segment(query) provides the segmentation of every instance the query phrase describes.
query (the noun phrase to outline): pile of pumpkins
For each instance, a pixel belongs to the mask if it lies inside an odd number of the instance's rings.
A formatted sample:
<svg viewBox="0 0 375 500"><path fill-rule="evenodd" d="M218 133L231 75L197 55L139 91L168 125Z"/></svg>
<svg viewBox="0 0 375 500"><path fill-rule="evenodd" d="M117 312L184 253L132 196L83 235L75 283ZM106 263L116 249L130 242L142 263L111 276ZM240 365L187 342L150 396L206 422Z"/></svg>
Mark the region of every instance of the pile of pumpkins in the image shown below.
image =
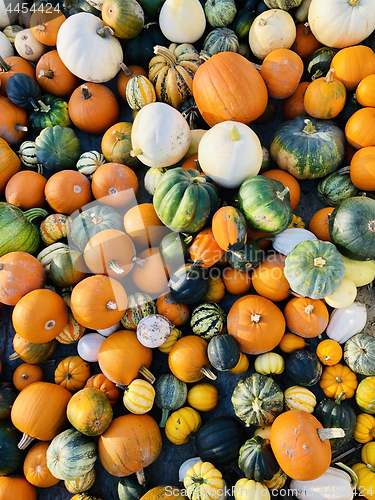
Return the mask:
<svg viewBox="0 0 375 500"><path fill-rule="evenodd" d="M62 481L74 500L102 500L95 496L95 462L118 479L119 500L166 500L172 496L182 500L269 499L276 494L315 499L352 500L356 493L367 499L375 498L375 347L366 306L357 300L357 289L372 283L375 277L375 43L375 4L373 0L66 0L55 5L38 0L30 8L13 0L0 8L0 269L0 315L11 310L14 354L1 362L13 379L0 383L0 499L35 500L41 488L51 488ZM157 462L164 444L183 445L193 437L197 456L182 462L174 484L147 486L147 466ZM312 215L308 228L295 213L304 180L316 180L316 195L325 206ZM204 380L234 377L235 385L230 398L231 413L210 417L220 400L216 384ZM360 443L361 460L350 467L332 457L349 448L350 443ZM251 124L267 127L284 115L266 150ZM46 382L41 365L64 348L69 350ZM236 483L227 482L220 468L238 464ZM162 358L163 374L154 373L152 359ZM96 144L96 149L83 151L83 144Z"/></svg>

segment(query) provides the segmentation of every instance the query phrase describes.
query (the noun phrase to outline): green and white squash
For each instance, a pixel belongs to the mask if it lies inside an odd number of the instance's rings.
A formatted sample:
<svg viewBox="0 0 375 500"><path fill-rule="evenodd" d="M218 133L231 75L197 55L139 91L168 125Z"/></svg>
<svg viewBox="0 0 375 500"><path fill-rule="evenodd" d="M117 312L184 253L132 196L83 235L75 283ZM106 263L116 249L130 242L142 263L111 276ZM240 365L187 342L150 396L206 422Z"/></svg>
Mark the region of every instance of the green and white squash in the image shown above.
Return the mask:
<svg viewBox="0 0 375 500"><path fill-rule="evenodd" d="M234 19L236 15L237 11L236 5L234 0L206 0L204 5L204 9L207 21L211 26L215 28L220 27L225 27L229 25Z"/></svg>
<svg viewBox="0 0 375 500"><path fill-rule="evenodd" d="M201 267L193 267L193 264L186 264L174 271L174 272L170 277L168 284L171 296L178 302L189 304L199 301L207 292L208 288L208 278L204 276L203 272Z"/></svg>
<svg viewBox="0 0 375 500"><path fill-rule="evenodd" d="M162 411L162 417L159 426L164 428L170 412L179 409L185 404L187 397L187 387L186 383L181 381L171 373L159 376L157 379L154 386L155 390L155 398L154 402Z"/></svg>
<svg viewBox="0 0 375 500"><path fill-rule="evenodd" d="M356 373L367 376L375 376L375 338L370 335L362 333L355 335L346 341L344 348L344 359L349 368Z"/></svg>
<svg viewBox="0 0 375 500"><path fill-rule="evenodd" d="M37 101L38 108L29 114L29 119L34 129L39 134L44 128L59 125L63 127L70 127L73 125L70 118L68 110L68 103L63 99L46 93L42 98Z"/></svg>
<svg viewBox="0 0 375 500"><path fill-rule="evenodd" d="M167 172L167 168L161 167L163 168L154 167L150 167L147 171L144 177L144 186L146 190L149 194L153 196L155 193L157 185L160 179L165 172Z"/></svg>
<svg viewBox="0 0 375 500"><path fill-rule="evenodd" d="M316 353L305 349L298 349L289 354L285 364L285 373L290 381L295 384L307 387L314 385L320 380L323 370L322 365Z"/></svg>
<svg viewBox="0 0 375 500"><path fill-rule="evenodd" d="M345 343L349 339L363 330L367 322L367 310L365 305L359 302L353 302L349 307L345 308L334 309L330 316L330 320L326 329L326 333L329 338L341 344Z"/></svg>
<svg viewBox="0 0 375 500"><path fill-rule="evenodd" d="M225 328L226 322L226 316L222 308L217 303L211 302L206 302L208 303L201 304L194 309L191 315L190 325L194 334L199 336L206 340L213 338L214 336L222 334Z"/></svg>
<svg viewBox="0 0 375 500"><path fill-rule="evenodd" d="M317 403L316 397L310 390L305 387L299 386L292 386L287 388L284 392L284 399L286 410L301 410L306 411L312 414Z"/></svg>
<svg viewBox="0 0 375 500"><path fill-rule="evenodd" d="M129 295L128 298L127 308L121 320L122 325L127 329L132 330L136 330L137 326L141 319L151 314L156 314L157 312L156 304L155 303L151 296L145 293L138 293Z"/></svg>
<svg viewBox="0 0 375 500"><path fill-rule="evenodd" d="M80 281L90 273L84 262L82 253L70 248L67 252L63 252L58 254L53 257L49 265L48 276L54 284L62 288L76 285Z"/></svg>
<svg viewBox="0 0 375 500"><path fill-rule="evenodd" d="M330 68L331 62L334 56L339 50L329 47L321 47L312 53L308 59L306 63L306 70L312 81L313 80L325 76L328 72Z"/></svg>
<svg viewBox="0 0 375 500"><path fill-rule="evenodd" d="M342 163L344 159L345 139L344 133L333 121L310 118L303 116L297 116L297 117L282 124L277 130L270 147L270 153L273 160L278 164L279 168L288 172L298 179L313 179L323 177L335 171Z"/></svg>
<svg viewBox="0 0 375 500"><path fill-rule="evenodd" d="M238 382L233 392L231 400L236 416L242 420L248 426L252 425L261 426L271 424L275 419L283 410L284 396L281 390L274 380L270 377L256 373L254 373L242 379Z"/></svg>
<svg viewBox="0 0 375 500"><path fill-rule="evenodd" d="M207 35L203 43L202 50L207 52L212 55L217 54L221 52L239 52L239 42L238 38L236 34L233 30L223 27L225 28L216 28Z"/></svg>
<svg viewBox="0 0 375 500"><path fill-rule="evenodd" d="M36 146L36 151L38 162L42 164L45 168L54 172L75 168L77 161L81 154L81 144L73 129L59 125L54 125L56 126L44 128L40 133L35 140Z"/></svg>
<svg viewBox="0 0 375 500"><path fill-rule="evenodd" d="M316 240L307 240L297 245L289 254L285 260L284 274L289 283L292 290L300 295L314 299L321 299L337 290L346 272L342 257L333 243Z"/></svg>
<svg viewBox="0 0 375 500"><path fill-rule="evenodd" d="M21 161L24 166L30 169L37 170L38 166L38 161L36 153L36 145L34 141L24 141L20 146L18 152Z"/></svg>
<svg viewBox="0 0 375 500"><path fill-rule="evenodd" d="M23 29L21 26L17 25L8 25L2 30L4 34L7 38L11 44L13 46L14 46L15 38L18 32L22 31Z"/></svg>
<svg viewBox="0 0 375 500"><path fill-rule="evenodd" d="M271 9L279 9L288 11L289 10L293 8L299 7L302 1L303 0L264 0L264 2L270 10Z"/></svg>
<svg viewBox="0 0 375 500"><path fill-rule="evenodd" d="M70 250L69 246L61 242L57 242L48 246L39 252L37 256L38 261L41 263L48 273L50 264L54 257L60 254L68 253Z"/></svg>
<svg viewBox="0 0 375 500"><path fill-rule="evenodd" d="M233 251L228 251L227 256L228 262L233 268L243 272L250 271L258 266L262 261L264 257L264 252L257 241L250 238L248 238L245 244L239 250Z"/></svg>
<svg viewBox="0 0 375 500"><path fill-rule="evenodd" d="M143 107L148 104L156 101L156 95L154 86L148 78L142 75L134 75L128 82L126 88L126 96L127 102L131 109L135 110L139 110Z"/></svg>
<svg viewBox="0 0 375 500"><path fill-rule="evenodd" d="M245 444L241 446L239 453L238 466L244 474L246 478L261 482L264 480L271 480L274 475L279 471L280 467L272 451L269 440L267 440L259 436L255 436L245 442Z"/></svg>
<svg viewBox="0 0 375 500"><path fill-rule="evenodd" d="M239 362L241 352L238 343L232 335L225 334L212 337L208 345L207 352L208 358L212 366L219 371L227 371L233 369Z"/></svg>
<svg viewBox="0 0 375 500"><path fill-rule="evenodd" d="M247 8L242 8L237 11L231 27L236 34L240 42L247 42L249 34L250 29L253 22L256 17L255 11Z"/></svg>
<svg viewBox="0 0 375 500"><path fill-rule="evenodd" d="M355 196L358 190L351 181L349 173L344 173L342 168L340 170L329 175L320 181L317 187L318 196L325 205L330 207L339 205L343 201L348 198Z"/></svg>
<svg viewBox="0 0 375 500"><path fill-rule="evenodd" d="M97 151L93 150L94 151L89 151L81 154L77 162L76 167L79 172L87 176L91 180L93 174L102 164L106 163L106 161L103 154Z"/></svg>

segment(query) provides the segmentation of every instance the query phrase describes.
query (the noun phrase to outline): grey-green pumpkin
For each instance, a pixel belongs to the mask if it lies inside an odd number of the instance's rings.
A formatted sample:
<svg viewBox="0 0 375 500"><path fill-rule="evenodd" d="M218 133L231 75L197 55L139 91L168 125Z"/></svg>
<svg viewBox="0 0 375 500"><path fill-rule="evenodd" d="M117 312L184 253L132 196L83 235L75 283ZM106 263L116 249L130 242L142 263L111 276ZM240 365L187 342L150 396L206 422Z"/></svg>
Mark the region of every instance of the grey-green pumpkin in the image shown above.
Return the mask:
<svg viewBox="0 0 375 500"><path fill-rule="evenodd" d="M234 20L237 10L236 5L234 0L206 0L204 7L205 14L208 22L211 26L215 28L220 27L225 27L229 25Z"/></svg>
<svg viewBox="0 0 375 500"><path fill-rule="evenodd" d="M187 398L187 387L186 383L180 380L174 374L168 373L170 374L165 374L158 377L155 383L155 403L162 411L162 417L159 426L164 428L168 418L169 412L173 410L176 410L183 406Z"/></svg>
<svg viewBox="0 0 375 500"><path fill-rule="evenodd" d="M345 342L344 351L344 359L349 368L356 373L367 376L375 376L375 338L370 335L362 333L360 333L355 335Z"/></svg>
<svg viewBox="0 0 375 500"><path fill-rule="evenodd" d="M222 308L217 304L213 302L207 302L198 306L193 310L190 323L193 333L208 341L211 338L222 333L225 327L226 321L226 316Z"/></svg>

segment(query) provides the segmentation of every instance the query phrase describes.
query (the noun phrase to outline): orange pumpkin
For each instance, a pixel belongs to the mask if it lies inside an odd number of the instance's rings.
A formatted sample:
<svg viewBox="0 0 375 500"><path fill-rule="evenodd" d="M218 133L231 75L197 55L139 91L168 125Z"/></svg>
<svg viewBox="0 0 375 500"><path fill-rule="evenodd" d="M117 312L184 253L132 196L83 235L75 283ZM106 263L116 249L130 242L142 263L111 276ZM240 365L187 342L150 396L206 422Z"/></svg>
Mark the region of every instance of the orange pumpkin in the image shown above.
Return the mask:
<svg viewBox="0 0 375 500"><path fill-rule="evenodd" d="M9 78L15 74L19 73L23 73L28 75L34 80L36 81L35 68L30 62L23 58L18 56L12 56L4 59L0 59L0 96L6 96L6 84Z"/></svg>
<svg viewBox="0 0 375 500"><path fill-rule="evenodd" d="M257 293L262 296L273 301L280 301L289 297L289 292L290 286L284 274L284 270L285 256L277 253L269 254L263 262L255 268L252 274L252 283Z"/></svg>
<svg viewBox="0 0 375 500"><path fill-rule="evenodd" d="M77 322L72 313L68 311L68 321L66 325L62 330L55 338L59 343L64 344L70 344L78 342L83 335L85 331L85 327Z"/></svg>
<svg viewBox="0 0 375 500"><path fill-rule="evenodd" d="M127 66L123 63L120 64L121 71L119 73L116 84L117 90L121 98L127 103L126 94L126 87L128 82L133 76L140 75L148 77L148 71L144 68L140 66L136 65Z"/></svg>
<svg viewBox="0 0 375 500"><path fill-rule="evenodd" d="M70 117L75 126L84 132L90 134L103 134L107 129L118 121L119 117L119 106L116 98L112 91L104 85L97 83L87 82L74 90L69 100L68 107Z"/></svg>
<svg viewBox="0 0 375 500"><path fill-rule="evenodd" d="M307 345L305 340L301 337L298 335L288 332L286 332L283 336L279 344L279 347L283 352L288 353L292 352L296 350L302 349Z"/></svg>
<svg viewBox="0 0 375 500"><path fill-rule="evenodd" d="M141 415L136 415L131 413L114 419L107 430L99 437L98 446L98 452L101 463L106 470L111 474L118 477L123 477L135 473L139 476L143 468L148 466L156 460L160 454L162 443L160 430L154 418L147 414Z"/></svg>
<svg viewBox="0 0 375 500"><path fill-rule="evenodd" d="M124 227L126 232L131 238L137 248L154 247L158 246L163 238L169 231L169 230L161 221L157 215L152 203L143 203L134 206L127 211L124 216Z"/></svg>
<svg viewBox="0 0 375 500"><path fill-rule="evenodd" d="M28 118L27 111L23 108L21 108L12 103L7 97L0 97L0 111L1 121L0 138L4 139L9 145L17 145L23 141L28 131Z"/></svg>
<svg viewBox="0 0 375 500"><path fill-rule="evenodd" d="M140 291L148 293L153 298L157 298L164 294L169 292L168 281L169 280L168 271L160 254L158 247L152 247L145 250L139 254L138 259L131 273L131 276L133 283Z"/></svg>
<svg viewBox="0 0 375 500"><path fill-rule="evenodd" d="M319 381L319 385L328 398L335 399L343 392L345 393L341 399L352 398L355 394L358 384L357 376L348 366L340 363L335 363L337 364L325 366L321 377Z"/></svg>
<svg viewBox="0 0 375 500"><path fill-rule="evenodd" d="M176 326L180 326L186 323L189 319L189 307L187 304L179 303L168 293L163 295L157 299L156 304L158 314L162 315L168 319Z"/></svg>
<svg viewBox="0 0 375 500"><path fill-rule="evenodd" d="M319 240L326 241L330 242L329 227L329 220L330 216L334 209L334 207L329 207L318 210L313 216L310 221L308 230L313 233Z"/></svg>
<svg viewBox="0 0 375 500"><path fill-rule="evenodd" d="M46 278L45 270L39 261L35 257L28 253L24 252L9 252L0 258L0 302L4 304L14 306L25 295L31 291L45 286Z"/></svg>
<svg viewBox="0 0 375 500"><path fill-rule="evenodd" d="M258 241L259 244L261 249L264 250L268 249L271 245L271 241L274 235L252 228L247 222L247 236L252 239ZM263 240L264 241L259 241L259 240Z"/></svg>
<svg viewBox="0 0 375 500"><path fill-rule="evenodd" d="M250 61L241 55L234 52L222 52L215 54L199 67L194 76L193 85L193 95L198 108L203 118L210 127L218 123L228 120L233 120L247 124L260 117L266 109L268 100L267 89L263 80Z"/></svg>
<svg viewBox="0 0 375 500"><path fill-rule="evenodd" d="M220 275L215 276L212 272L208 279L208 289L206 293L201 300L203 302L213 302L218 303L224 298L226 288L223 280Z"/></svg>
<svg viewBox="0 0 375 500"><path fill-rule="evenodd" d="M228 266L223 270L222 277L226 290L230 293L234 295L242 294L250 290L252 282L250 273L237 270L230 266Z"/></svg>
<svg viewBox="0 0 375 500"><path fill-rule="evenodd" d="M271 351L279 344L285 331L286 322L283 315L279 308L268 299L255 295L247 295L238 299L230 308L227 318L227 326L228 334L234 336L238 343L242 352L255 355Z"/></svg>
<svg viewBox="0 0 375 500"><path fill-rule="evenodd" d="M61 361L57 367L54 374L54 379L55 383L67 389L71 392L75 392L82 389L90 376L90 367L88 363L78 356L69 356Z"/></svg>
<svg viewBox="0 0 375 500"><path fill-rule="evenodd" d="M316 349L316 353L322 364L329 366L335 365L339 363L342 359L343 351L341 345L337 342L330 339L326 339L319 343Z"/></svg>
<svg viewBox="0 0 375 500"><path fill-rule="evenodd" d="M85 388L94 388L100 390L105 394L108 399L111 406L114 407L119 398L121 391L117 386L102 373L97 374L92 376L86 381Z"/></svg>
<svg viewBox="0 0 375 500"><path fill-rule="evenodd" d="M307 115L304 105L304 96L307 89L311 82L300 82L297 87L296 91L289 97L282 101L282 109L284 116L286 120L293 120L296 116Z"/></svg>
<svg viewBox="0 0 375 500"><path fill-rule="evenodd" d="M39 8L33 12L30 18L30 23L31 31L35 38L41 43L48 46L55 46L57 41L57 34L60 27L66 18L62 12L57 8L45 7L41 4L41 8Z"/></svg>
<svg viewBox="0 0 375 500"><path fill-rule="evenodd" d="M331 66L335 71L335 78L342 81L348 91L354 90L362 79L363 79L367 76L375 73L375 52L370 48L363 45L358 45L344 48L336 53L331 62Z"/></svg>
<svg viewBox="0 0 375 500"><path fill-rule="evenodd" d="M228 206L224 206L215 212L212 221L212 228L213 236L218 246L225 251L238 249L245 244L247 240L246 223L245 219L242 213L234 207Z"/></svg>
<svg viewBox="0 0 375 500"><path fill-rule="evenodd" d="M24 462L23 469L25 477L29 483L39 488L44 488L53 486L59 482L60 480L52 475L47 465L46 453L50 443L49 441L41 441L34 445L29 451Z"/></svg>
<svg viewBox="0 0 375 500"><path fill-rule="evenodd" d="M107 205L115 207L123 207L135 202L135 197L138 191L138 180L136 174L128 167L119 163L107 163L100 166L94 173L91 186L94 197L101 203Z"/></svg>
<svg viewBox="0 0 375 500"><path fill-rule="evenodd" d="M63 63L57 51L58 50L51 50L42 55L42 56L38 61L36 67L36 77L38 83L45 93L49 93L59 97L69 97L79 84L79 78L72 74Z"/></svg>
<svg viewBox="0 0 375 500"><path fill-rule="evenodd" d="M375 107L375 74L371 74L362 79L356 89L355 96L358 102L363 106L371 107Z"/></svg>
<svg viewBox="0 0 375 500"><path fill-rule="evenodd" d="M313 52L320 48L322 45L315 37L310 28L307 22L305 23L298 23L296 26L296 37L291 49L299 55L303 61L307 60Z"/></svg>
<svg viewBox="0 0 375 500"><path fill-rule="evenodd" d="M11 177L6 186L5 193L6 201L18 207L24 211L34 208L45 208L46 202L44 194L44 189L47 182L46 178L36 172L26 170L17 173Z"/></svg>
<svg viewBox="0 0 375 500"><path fill-rule="evenodd" d="M106 430L110 424L113 418L113 410L107 398L103 392L95 388L83 388L74 394L67 405L67 416L69 421L73 427L86 436L98 436Z"/></svg>
<svg viewBox="0 0 375 500"><path fill-rule="evenodd" d="M205 267L207 268L213 266L223 255L225 251L217 243L213 234L212 227L208 227L199 232L192 242L189 250L190 252L190 256L195 266Z"/></svg>
<svg viewBox="0 0 375 500"><path fill-rule="evenodd" d="M48 180L45 186L45 196L48 203L54 211L68 215L72 214L92 201L92 195L90 183L87 177L79 172L71 170L63 170L52 175Z"/></svg>
<svg viewBox="0 0 375 500"><path fill-rule="evenodd" d="M13 311L12 318L13 326L16 332L24 339L34 343L45 343L55 338L65 326L68 320L68 310L62 298L56 293L47 289L37 289L28 293L18 301Z"/></svg>
<svg viewBox="0 0 375 500"><path fill-rule="evenodd" d="M353 184L359 189L371 191L375 191L375 146L370 147L364 147L357 151L353 156L350 163L350 177Z"/></svg>
<svg viewBox="0 0 375 500"><path fill-rule="evenodd" d="M327 307L322 300L315 300L303 297L294 297L285 305L284 314L286 321L287 328L292 332L304 338L313 338L323 333L327 326L329 321L329 315Z"/></svg>
<svg viewBox="0 0 375 500"><path fill-rule="evenodd" d="M43 379L43 370L39 365L24 363L17 367L13 374L13 384L18 391L22 391L26 387L31 384L35 382L42 381Z"/></svg>
<svg viewBox="0 0 375 500"><path fill-rule="evenodd" d="M12 176L19 172L21 168L21 162L19 158L10 147L6 140L0 138L0 195L4 194L5 189L6 185Z"/></svg>
<svg viewBox="0 0 375 500"><path fill-rule="evenodd" d="M358 149L371 146L375 146L375 108L371 107L365 107L355 112L348 120L345 127L345 135L347 140L354 148Z"/></svg>
<svg viewBox="0 0 375 500"><path fill-rule="evenodd" d="M107 276L101 275L95 275L84 279L77 284L73 289L70 301L72 313L79 324L94 330L108 328L119 322L123 315L127 307L127 296L125 290L119 282Z"/></svg>
<svg viewBox="0 0 375 500"><path fill-rule="evenodd" d="M0 500L16 499L29 500L37 500L37 492L36 487L32 485L22 476L15 477L7 476L0 476Z"/></svg>
<svg viewBox="0 0 375 500"><path fill-rule="evenodd" d="M46 360L53 354L56 349L57 343L55 339L51 341L45 343L37 344L27 341L21 337L16 333L13 338L13 348L15 352L8 358L12 361L19 358L23 361L27 363L33 364L37 364L42 362Z"/></svg>
<svg viewBox="0 0 375 500"><path fill-rule="evenodd" d="M130 152L132 149L131 137L132 123L126 122L120 122L115 124L106 131L102 137L101 146L102 152L107 161L124 164L133 169L142 165L140 161L137 157L131 157Z"/></svg>
<svg viewBox="0 0 375 500"><path fill-rule="evenodd" d="M289 188L290 200L290 204L293 211L294 211L298 204L300 199L300 186L296 178L287 172L283 170L279 169L271 169L260 175L281 182L284 186Z"/></svg>
<svg viewBox="0 0 375 500"><path fill-rule="evenodd" d="M306 91L304 97L304 107L308 115L312 116L319 119L330 119L336 117L342 110L346 101L346 90L344 84L339 80L334 78L334 70L332 67L325 77L318 78L311 82Z"/></svg>
<svg viewBox="0 0 375 500"><path fill-rule="evenodd" d="M300 56L296 53L289 49L277 49L268 54L263 61L260 71L260 73L266 84L269 95L274 98L281 99L288 98L296 91L304 70L303 62Z"/></svg>

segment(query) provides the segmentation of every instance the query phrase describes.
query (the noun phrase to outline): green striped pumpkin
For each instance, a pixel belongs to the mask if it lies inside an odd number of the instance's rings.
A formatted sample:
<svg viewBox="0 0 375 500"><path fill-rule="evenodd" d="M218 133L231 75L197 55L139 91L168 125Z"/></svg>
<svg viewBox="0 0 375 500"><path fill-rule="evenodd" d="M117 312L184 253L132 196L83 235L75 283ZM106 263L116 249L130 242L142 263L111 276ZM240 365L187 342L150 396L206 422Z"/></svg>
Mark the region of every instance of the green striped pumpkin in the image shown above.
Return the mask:
<svg viewBox="0 0 375 500"><path fill-rule="evenodd" d="M94 150L82 153L77 162L76 167L79 172L91 178L93 173L103 164L107 162L106 161L104 155L97 151Z"/></svg>
<svg viewBox="0 0 375 500"><path fill-rule="evenodd" d="M118 494L119 500L138 500L146 493L147 489L145 485L141 485L136 479L131 476L127 476L129 477L124 477L120 478L118 485Z"/></svg>
<svg viewBox="0 0 375 500"><path fill-rule="evenodd" d="M216 335L220 335L224 331L226 323L226 316L222 308L217 304L213 302L208 302L198 306L193 310L190 323L193 333L206 340L210 339Z"/></svg>
<svg viewBox="0 0 375 500"><path fill-rule="evenodd" d="M96 444L93 439L74 429L69 429L59 434L51 441L46 454L48 468L55 477L64 480L72 480L77 478L90 471L94 466L97 456Z"/></svg>
<svg viewBox="0 0 375 500"><path fill-rule="evenodd" d="M240 41L248 41L249 32L254 20L256 17L256 12L247 8L241 8L237 13L233 21L232 28Z"/></svg>
<svg viewBox="0 0 375 500"><path fill-rule="evenodd" d="M204 41L202 50L206 51L212 55L222 52L239 52L239 41L237 36L235 32L229 28L223 27L225 28L216 28L208 34Z"/></svg>
<svg viewBox="0 0 375 500"><path fill-rule="evenodd" d="M340 204L344 200L353 196L355 196L358 190L351 181L350 174L343 172L343 169L340 170L329 175L320 181L317 187L317 194L321 201L327 206L335 206Z"/></svg>
<svg viewBox="0 0 375 500"><path fill-rule="evenodd" d="M49 277L54 283L56 285L62 288L75 285L90 273L84 262L83 255L79 252L75 250L70 250L66 252L59 253L52 258L49 269Z"/></svg>
<svg viewBox="0 0 375 500"><path fill-rule="evenodd" d="M157 312L156 304L155 303L151 296L145 293L136 293L128 296L128 307L125 312L121 320L122 325L127 329L132 330L136 330L138 324L141 319L151 314L156 314Z"/></svg>
<svg viewBox="0 0 375 500"><path fill-rule="evenodd" d="M207 0L204 5L204 9L207 20L210 25L215 28L220 27L225 27L229 25L234 19L236 15L237 11L236 5L234 0Z"/></svg>
<svg viewBox="0 0 375 500"><path fill-rule="evenodd" d="M138 110L150 103L156 102L156 95L154 86L148 78L142 75L134 75L128 82L126 88L126 97L129 107L134 110Z"/></svg>
<svg viewBox="0 0 375 500"><path fill-rule="evenodd" d="M38 161L36 153L36 143L33 141L24 141L20 146L18 152L21 161L24 166L30 169L36 170L38 165Z"/></svg>
<svg viewBox="0 0 375 500"><path fill-rule="evenodd" d="M174 374L168 373L170 374L165 374L158 377L155 383L155 403L162 411L162 417L159 426L164 428L170 412L179 409L185 404L187 397L187 387L186 383L180 380Z"/></svg>
<svg viewBox="0 0 375 500"><path fill-rule="evenodd" d="M38 344L27 341L21 337L16 333L13 339L13 347L15 352L9 356L9 360L12 361L20 358L20 359L26 363L33 364L37 364L41 363L49 358L54 352L57 346L57 341L54 339L48 342Z"/></svg>
<svg viewBox="0 0 375 500"><path fill-rule="evenodd" d="M46 247L45 249L41 250L37 256L37 259L42 265L48 272L50 264L54 257L60 254L68 253L70 250L69 246L61 242L56 242Z"/></svg>
<svg viewBox="0 0 375 500"><path fill-rule="evenodd" d="M269 440L264 439L260 436L255 436L247 441L240 447L239 454L238 465L244 474L246 478L261 482L264 480L271 480L276 473L278 472L280 467L272 451Z"/></svg>

